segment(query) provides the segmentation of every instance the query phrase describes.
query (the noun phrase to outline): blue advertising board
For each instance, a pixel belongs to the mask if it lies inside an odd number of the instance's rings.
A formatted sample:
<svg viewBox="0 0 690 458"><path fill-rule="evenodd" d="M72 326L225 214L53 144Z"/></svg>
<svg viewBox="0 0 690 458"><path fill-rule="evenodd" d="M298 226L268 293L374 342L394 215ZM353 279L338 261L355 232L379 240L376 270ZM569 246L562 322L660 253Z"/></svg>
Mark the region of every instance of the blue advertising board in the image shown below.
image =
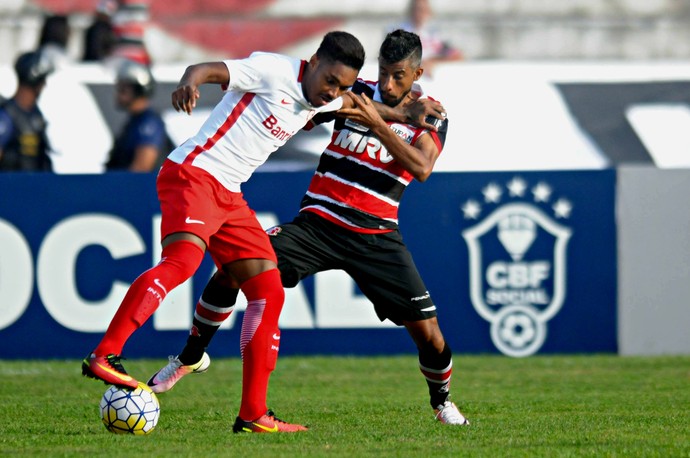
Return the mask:
<svg viewBox="0 0 690 458"><path fill-rule="evenodd" d="M614 209L615 170L563 172L436 173L425 183L412 183L400 208L401 230L438 309L440 325L454 353L502 353L516 357L542 353L616 352L616 235ZM155 175L120 173L94 175L0 174L0 358L81 358L98 343L130 282L159 260L159 209L155 191ZM343 272L324 272L287 291L281 322L281 354L379 354L414 353L416 349L405 330L378 321L369 302ZM208 256L195 276L172 292L154 315L128 342L123 352L129 357L162 357L178 352L186 340L194 305L214 268ZM310 172L256 173L244 187L245 197L265 227L293 219L310 178ZM243 300L240 296L235 312L222 328L209 350L216 356L238 356Z"/></svg>

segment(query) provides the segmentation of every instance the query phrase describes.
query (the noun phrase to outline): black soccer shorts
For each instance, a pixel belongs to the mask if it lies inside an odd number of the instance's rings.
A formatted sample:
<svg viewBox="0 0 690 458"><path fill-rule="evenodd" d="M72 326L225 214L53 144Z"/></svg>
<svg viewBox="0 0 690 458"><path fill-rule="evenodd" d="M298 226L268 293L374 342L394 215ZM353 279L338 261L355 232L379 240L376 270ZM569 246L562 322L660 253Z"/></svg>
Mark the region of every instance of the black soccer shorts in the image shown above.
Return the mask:
<svg viewBox="0 0 690 458"><path fill-rule="evenodd" d="M382 234L363 234L347 230L316 215L303 211L292 222L268 229L269 238L276 253L283 285L288 288L296 286L300 280L321 271L339 269L348 273L360 289L374 305L377 315L381 321L388 319L399 326L404 321L417 321L436 317L436 308L407 248L398 230Z"/></svg>

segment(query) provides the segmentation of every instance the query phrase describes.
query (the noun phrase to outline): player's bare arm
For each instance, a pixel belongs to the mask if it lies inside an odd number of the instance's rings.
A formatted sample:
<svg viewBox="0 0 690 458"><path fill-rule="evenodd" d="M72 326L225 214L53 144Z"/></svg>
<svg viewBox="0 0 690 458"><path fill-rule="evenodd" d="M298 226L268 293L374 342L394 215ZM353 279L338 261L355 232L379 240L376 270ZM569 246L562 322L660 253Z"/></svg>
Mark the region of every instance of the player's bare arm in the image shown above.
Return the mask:
<svg viewBox="0 0 690 458"><path fill-rule="evenodd" d="M446 117L446 110L440 102L427 98L418 98L394 109L390 107L385 107L401 113L405 118L401 121L432 131L437 131L437 126L426 121L429 117L443 121Z"/></svg>
<svg viewBox="0 0 690 458"><path fill-rule="evenodd" d="M381 103L374 102L377 110L383 119L411 124L431 131L437 131L437 126L426 121L429 117L443 121L446 116L445 108L440 102L427 98L414 98L410 92L407 101L395 107L391 107Z"/></svg>
<svg viewBox="0 0 690 458"><path fill-rule="evenodd" d="M393 132L378 112L372 100L363 94L353 99L356 107L348 117L356 122L369 127L399 164L414 176L418 181L423 182L428 178L440 153L435 143L429 135L422 135L413 147L405 142Z"/></svg>
<svg viewBox="0 0 690 458"><path fill-rule="evenodd" d="M203 84L228 84L230 80L230 76L227 66L222 62L211 62L198 64L187 67L177 87L172 94L172 104L174 109L179 112L180 110L190 115L196 104L196 102L200 96L198 87Z"/></svg>
<svg viewBox="0 0 690 458"><path fill-rule="evenodd" d="M432 131L437 131L437 127L433 124L428 123L426 118L431 117L443 121L446 116L445 108L440 102L427 98L420 98L412 99L410 93L410 100L405 103L395 107L391 107L380 102L372 101L376 110L383 119L411 124ZM343 95L343 106L336 115L350 118L352 114L358 111L355 99L358 96L350 92Z"/></svg>

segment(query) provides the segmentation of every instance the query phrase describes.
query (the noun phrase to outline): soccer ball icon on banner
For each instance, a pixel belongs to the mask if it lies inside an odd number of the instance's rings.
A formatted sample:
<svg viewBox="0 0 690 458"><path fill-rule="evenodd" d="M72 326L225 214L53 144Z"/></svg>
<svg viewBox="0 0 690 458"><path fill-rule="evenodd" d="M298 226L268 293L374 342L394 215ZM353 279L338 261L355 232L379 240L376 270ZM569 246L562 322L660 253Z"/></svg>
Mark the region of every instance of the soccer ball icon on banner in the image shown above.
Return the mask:
<svg viewBox="0 0 690 458"><path fill-rule="evenodd" d="M102 421L108 430L117 434L124 434L145 435L151 433L155 428L160 416L160 406L156 396L146 384L140 382L137 388L133 390L112 386L107 389L100 402L100 409Z"/></svg>

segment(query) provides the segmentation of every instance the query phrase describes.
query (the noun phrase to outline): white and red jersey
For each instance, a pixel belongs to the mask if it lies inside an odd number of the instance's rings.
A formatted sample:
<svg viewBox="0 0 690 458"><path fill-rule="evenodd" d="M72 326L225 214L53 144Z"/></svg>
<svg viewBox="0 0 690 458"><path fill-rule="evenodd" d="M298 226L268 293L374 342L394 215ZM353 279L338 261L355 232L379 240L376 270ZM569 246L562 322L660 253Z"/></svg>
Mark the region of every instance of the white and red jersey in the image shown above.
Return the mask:
<svg viewBox="0 0 690 458"><path fill-rule="evenodd" d="M312 212L352 231L363 233L379 233L388 232L398 227L398 207L404 191L414 177L400 165L368 128L346 119L338 118L335 122L332 139L321 156L319 164L301 204L301 211ZM422 135L431 135L440 152L443 147L448 124L446 119L436 133L407 123L387 122L390 128L404 141L413 146ZM358 80L351 90L355 93L365 93L375 101L381 101L377 83ZM411 90L425 97L420 86L416 83Z"/></svg>
<svg viewBox="0 0 690 458"><path fill-rule="evenodd" d="M265 162L270 154L283 145L317 113L338 110L342 105L342 99L337 99L322 107L312 107L303 93L301 83L306 61L271 53L255 52L245 59L225 61L230 75L230 82L225 95L216 106L197 134L172 151L168 158L177 163L186 163L202 169L214 176L223 186L234 192L239 192L241 183L246 182L256 168Z"/></svg>

